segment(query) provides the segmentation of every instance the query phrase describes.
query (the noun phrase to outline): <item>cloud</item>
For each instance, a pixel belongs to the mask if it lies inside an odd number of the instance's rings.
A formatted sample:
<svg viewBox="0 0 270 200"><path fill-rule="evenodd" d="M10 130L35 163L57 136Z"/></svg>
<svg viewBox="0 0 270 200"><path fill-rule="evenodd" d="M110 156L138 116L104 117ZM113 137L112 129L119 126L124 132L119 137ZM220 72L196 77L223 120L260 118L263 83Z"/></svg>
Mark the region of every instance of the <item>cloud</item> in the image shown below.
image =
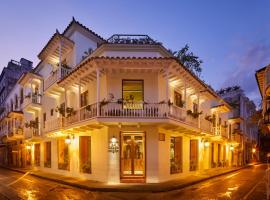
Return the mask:
<svg viewBox="0 0 270 200"><path fill-rule="evenodd" d="M230 74L224 82L223 87L234 85L240 85L245 92L248 97L253 100L257 105L261 99L258 88L255 76L255 71L265 66L270 63L270 43L266 41L261 41L251 44L243 44L242 47L243 48L242 52L235 52L231 54L231 58L235 64L234 70Z"/></svg>

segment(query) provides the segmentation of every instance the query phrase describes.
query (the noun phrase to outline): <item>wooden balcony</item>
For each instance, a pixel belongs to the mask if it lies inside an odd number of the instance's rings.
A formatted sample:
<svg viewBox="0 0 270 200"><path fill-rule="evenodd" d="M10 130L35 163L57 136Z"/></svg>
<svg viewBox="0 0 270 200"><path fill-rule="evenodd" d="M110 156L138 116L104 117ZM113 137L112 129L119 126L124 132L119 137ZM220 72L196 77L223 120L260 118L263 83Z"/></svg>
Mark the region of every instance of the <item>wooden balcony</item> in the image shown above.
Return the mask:
<svg viewBox="0 0 270 200"><path fill-rule="evenodd" d="M44 133L47 133L57 131L62 129L63 127L63 120L65 120L61 117L56 117L58 118L47 120L45 123L45 125L43 129Z"/></svg>
<svg viewBox="0 0 270 200"><path fill-rule="evenodd" d="M40 124L39 122L37 127L25 128L25 138L29 141L33 142L40 141L42 138L42 136Z"/></svg>

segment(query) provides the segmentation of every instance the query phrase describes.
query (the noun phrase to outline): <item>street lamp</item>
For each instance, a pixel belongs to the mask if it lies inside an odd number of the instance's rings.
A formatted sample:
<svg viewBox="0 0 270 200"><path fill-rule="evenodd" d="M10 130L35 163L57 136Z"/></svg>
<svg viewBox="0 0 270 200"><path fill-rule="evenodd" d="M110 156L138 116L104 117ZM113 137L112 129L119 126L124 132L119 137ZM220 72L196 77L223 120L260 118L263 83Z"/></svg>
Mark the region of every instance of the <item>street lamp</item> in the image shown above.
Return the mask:
<svg viewBox="0 0 270 200"><path fill-rule="evenodd" d="M255 153L256 152L256 148L252 148L252 153Z"/></svg>

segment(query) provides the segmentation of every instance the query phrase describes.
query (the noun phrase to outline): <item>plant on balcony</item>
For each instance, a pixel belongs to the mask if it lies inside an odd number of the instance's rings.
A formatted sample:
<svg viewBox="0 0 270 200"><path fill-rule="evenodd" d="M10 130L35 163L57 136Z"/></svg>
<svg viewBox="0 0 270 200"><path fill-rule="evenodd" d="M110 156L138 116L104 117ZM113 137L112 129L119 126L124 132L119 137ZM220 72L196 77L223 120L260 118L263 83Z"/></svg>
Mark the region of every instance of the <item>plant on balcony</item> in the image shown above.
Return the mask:
<svg viewBox="0 0 270 200"><path fill-rule="evenodd" d="M205 121L206 120L212 123L213 121L213 117L210 115L206 115L205 117Z"/></svg>
<svg viewBox="0 0 270 200"><path fill-rule="evenodd" d="M73 109L75 108L69 107L66 108L67 117L70 117L76 115L77 112Z"/></svg>
<svg viewBox="0 0 270 200"><path fill-rule="evenodd" d="M118 100L117 98L117 103L119 104L123 104L124 100L123 98L119 98Z"/></svg>
<svg viewBox="0 0 270 200"><path fill-rule="evenodd" d="M33 129L37 129L38 127L38 121L34 120L30 120L30 121L25 123L25 127L28 128Z"/></svg>
<svg viewBox="0 0 270 200"><path fill-rule="evenodd" d="M55 110L55 112L59 112L62 116L65 116L65 107L61 106L59 107L58 105Z"/></svg>
<svg viewBox="0 0 270 200"><path fill-rule="evenodd" d="M228 126L229 125L226 124L222 125L222 128L228 128Z"/></svg>
<svg viewBox="0 0 270 200"><path fill-rule="evenodd" d="M197 119L199 116L200 115L204 112L200 111L202 112L192 112L191 110L187 110L187 115L188 115L194 118L195 119Z"/></svg>

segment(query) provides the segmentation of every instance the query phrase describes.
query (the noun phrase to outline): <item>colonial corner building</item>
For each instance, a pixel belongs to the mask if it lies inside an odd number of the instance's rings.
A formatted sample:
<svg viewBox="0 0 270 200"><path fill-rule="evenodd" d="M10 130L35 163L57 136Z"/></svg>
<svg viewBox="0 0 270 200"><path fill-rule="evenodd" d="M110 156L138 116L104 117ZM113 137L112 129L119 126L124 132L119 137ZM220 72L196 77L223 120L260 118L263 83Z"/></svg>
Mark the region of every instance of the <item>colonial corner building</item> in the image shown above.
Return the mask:
<svg viewBox="0 0 270 200"><path fill-rule="evenodd" d="M46 172L110 183L130 182L151 183L162 182L186 176L200 170L245 165L257 156L251 151L257 144L257 126L248 120L255 110L254 106L241 90L234 89L217 93L181 64L167 49L147 35L130 35L116 34L106 40L74 19L73 19L63 32L56 31L37 56L41 60L35 68L23 71L11 89L3 88L7 95L2 97L0 129L2 143L0 148L1 164L16 167L30 168ZM230 101L237 100L238 107L233 107Z"/></svg>

